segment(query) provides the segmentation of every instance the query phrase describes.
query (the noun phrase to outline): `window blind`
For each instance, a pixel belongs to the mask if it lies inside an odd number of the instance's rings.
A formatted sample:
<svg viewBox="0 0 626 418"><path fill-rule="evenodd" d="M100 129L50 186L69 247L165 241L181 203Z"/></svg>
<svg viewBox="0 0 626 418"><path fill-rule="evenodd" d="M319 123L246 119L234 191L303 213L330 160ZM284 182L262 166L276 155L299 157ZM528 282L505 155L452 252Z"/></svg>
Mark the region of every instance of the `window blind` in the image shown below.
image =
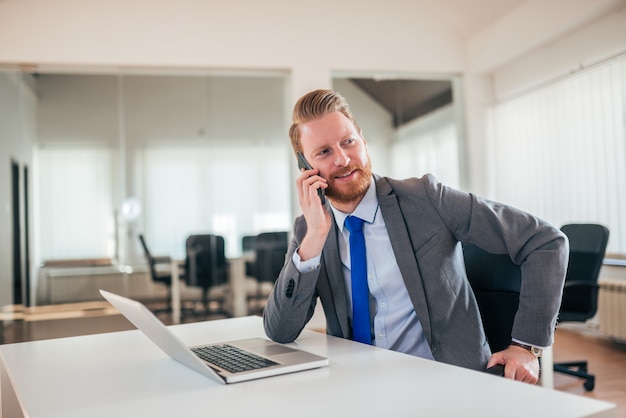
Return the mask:
<svg viewBox="0 0 626 418"><path fill-rule="evenodd" d="M92 258L111 258L115 256L115 229L112 184L112 151L107 148L73 146L69 147L43 147L38 149L37 154L38 165L37 188L38 200L37 217L40 242L39 251L42 260Z"/></svg>
<svg viewBox="0 0 626 418"><path fill-rule="evenodd" d="M224 236L227 255L233 257L241 253L241 237L267 231L291 230L291 191L294 181L289 170L295 160L283 141L279 144L270 143L259 146L223 143L182 145L178 144L147 147L138 155L143 162L141 171L144 208L144 231L149 240L153 252L183 258L185 241L188 235L210 233Z"/></svg>
<svg viewBox="0 0 626 418"><path fill-rule="evenodd" d="M625 142L626 58L622 56L571 75L527 94L497 104L489 110L490 142L494 149L492 166L491 187L494 199L520 207L545 219L559 227L566 223L602 223L611 230L607 253L626 254L626 157Z"/></svg>

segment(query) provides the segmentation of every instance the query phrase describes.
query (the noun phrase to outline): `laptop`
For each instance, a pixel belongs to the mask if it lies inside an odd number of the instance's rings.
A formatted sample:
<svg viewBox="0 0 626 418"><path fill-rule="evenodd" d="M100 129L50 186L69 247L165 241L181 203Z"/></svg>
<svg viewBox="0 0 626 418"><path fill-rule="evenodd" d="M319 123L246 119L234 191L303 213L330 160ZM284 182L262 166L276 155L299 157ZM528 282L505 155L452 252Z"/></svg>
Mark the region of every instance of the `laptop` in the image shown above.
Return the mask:
<svg viewBox="0 0 626 418"><path fill-rule="evenodd" d="M252 338L192 347L188 347L146 307L142 303L104 290L100 290L101 295L114 306L124 316L162 350L173 359L198 372L220 383L233 383L306 370L327 366L329 362L327 358L260 338Z"/></svg>

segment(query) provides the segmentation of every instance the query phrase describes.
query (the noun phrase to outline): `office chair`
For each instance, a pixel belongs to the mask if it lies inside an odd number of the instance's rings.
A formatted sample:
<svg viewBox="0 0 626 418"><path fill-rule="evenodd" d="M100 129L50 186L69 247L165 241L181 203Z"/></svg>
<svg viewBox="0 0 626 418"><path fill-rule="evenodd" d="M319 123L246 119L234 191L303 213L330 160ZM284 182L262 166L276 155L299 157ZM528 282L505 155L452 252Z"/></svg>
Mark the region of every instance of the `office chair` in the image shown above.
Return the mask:
<svg viewBox="0 0 626 418"><path fill-rule="evenodd" d="M165 309L155 310L153 312L167 312L171 311L171 285L172 281L171 272L171 258L168 256L164 256L154 257L149 250L144 237L143 234L139 234L138 237L144 252L149 268L151 278L153 282L163 284L166 286L167 294L167 306Z"/></svg>
<svg viewBox="0 0 626 418"><path fill-rule="evenodd" d="M242 254L245 255L251 253L255 253L256 245L256 238L255 234L250 236L242 236ZM251 277L255 277L255 273L254 268L255 266L254 261L249 260L245 262L245 272L246 276Z"/></svg>
<svg viewBox="0 0 626 418"><path fill-rule="evenodd" d="M211 302L217 302L218 308L214 311L215 313L226 314L224 306L228 291L229 271L229 266L225 254L225 244L223 236L208 234L203 235L192 235L188 237L186 241L185 280L187 285L193 287L200 287L202 290L202 302L204 309L204 314L209 314Z"/></svg>
<svg viewBox="0 0 626 418"><path fill-rule="evenodd" d="M599 290L598 279L609 236L609 231L606 227L596 224L566 224L560 229L569 239L570 250L569 259L559 316L559 322L585 322L596 314L598 306L598 294ZM588 391L592 391L595 386L595 376L588 373L588 361L579 361L554 363L554 371L584 379L583 387Z"/></svg>
<svg viewBox="0 0 626 418"><path fill-rule="evenodd" d="M492 352L496 352L506 349L511 344L511 336L514 318L518 308L521 282L521 271L520 266L514 263L508 254L491 254L471 244L466 244L463 248L467 276L477 301L487 340Z"/></svg>
<svg viewBox="0 0 626 418"><path fill-rule="evenodd" d="M253 270L257 283L257 310L262 311L264 305L263 303L268 296L284 264L289 242L288 239L288 232L267 232L256 235L255 243L255 258ZM269 284L272 286L264 286L264 284Z"/></svg>

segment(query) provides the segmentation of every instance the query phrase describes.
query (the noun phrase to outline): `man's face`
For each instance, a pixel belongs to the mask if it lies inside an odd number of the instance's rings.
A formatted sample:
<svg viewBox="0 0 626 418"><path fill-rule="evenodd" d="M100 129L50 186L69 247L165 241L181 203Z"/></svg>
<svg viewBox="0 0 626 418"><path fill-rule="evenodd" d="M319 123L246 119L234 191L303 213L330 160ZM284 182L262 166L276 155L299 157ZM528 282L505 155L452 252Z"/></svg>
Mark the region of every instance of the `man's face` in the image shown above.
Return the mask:
<svg viewBox="0 0 626 418"><path fill-rule="evenodd" d="M326 190L326 195L336 203L357 205L367 190L372 179L371 163L367 151L366 142L351 121L340 112L334 112L321 118L310 121L300 126L300 137L304 156L313 167L320 170L320 176L327 180L329 186Z"/></svg>

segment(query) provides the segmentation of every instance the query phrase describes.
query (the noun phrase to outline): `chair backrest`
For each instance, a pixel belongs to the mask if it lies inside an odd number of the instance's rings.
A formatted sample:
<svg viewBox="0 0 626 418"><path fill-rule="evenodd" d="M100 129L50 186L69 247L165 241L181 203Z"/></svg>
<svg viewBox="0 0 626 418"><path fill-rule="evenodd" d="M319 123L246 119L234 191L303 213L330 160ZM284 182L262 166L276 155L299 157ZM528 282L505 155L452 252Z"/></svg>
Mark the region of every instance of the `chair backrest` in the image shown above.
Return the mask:
<svg viewBox="0 0 626 418"><path fill-rule="evenodd" d="M207 289L213 286L224 284L228 282L228 265L225 254L225 242L222 236L210 234L192 235L187 238L186 243L186 260L185 264L186 268L185 280L187 285Z"/></svg>
<svg viewBox="0 0 626 418"><path fill-rule="evenodd" d="M570 250L568 267L559 318L563 321L584 321L594 316L597 311L598 288L597 284L609 237L609 230L605 226L597 224L566 224L561 227L561 231L568 237Z"/></svg>
<svg viewBox="0 0 626 418"><path fill-rule="evenodd" d="M256 240L256 235L251 235L249 236L244 236L243 235L241 245L242 243L242 252L244 253L248 252L252 252L255 250Z"/></svg>
<svg viewBox="0 0 626 418"><path fill-rule="evenodd" d="M518 307L521 282L521 268L511 260L508 254L491 254L473 245L467 244L463 249L467 275L478 304L486 336L492 352L501 351L510 345L512 329L515 315Z"/></svg>
<svg viewBox="0 0 626 418"><path fill-rule="evenodd" d="M254 270L256 279L261 282L275 282L284 264L289 242L288 239L288 232L268 232L257 235L255 245L255 263Z"/></svg>
<svg viewBox="0 0 626 418"><path fill-rule="evenodd" d="M143 234L139 234L138 237L144 252L147 261L149 266L151 277L154 281L157 276L156 265L156 264L154 259L149 250L144 237Z"/></svg>

